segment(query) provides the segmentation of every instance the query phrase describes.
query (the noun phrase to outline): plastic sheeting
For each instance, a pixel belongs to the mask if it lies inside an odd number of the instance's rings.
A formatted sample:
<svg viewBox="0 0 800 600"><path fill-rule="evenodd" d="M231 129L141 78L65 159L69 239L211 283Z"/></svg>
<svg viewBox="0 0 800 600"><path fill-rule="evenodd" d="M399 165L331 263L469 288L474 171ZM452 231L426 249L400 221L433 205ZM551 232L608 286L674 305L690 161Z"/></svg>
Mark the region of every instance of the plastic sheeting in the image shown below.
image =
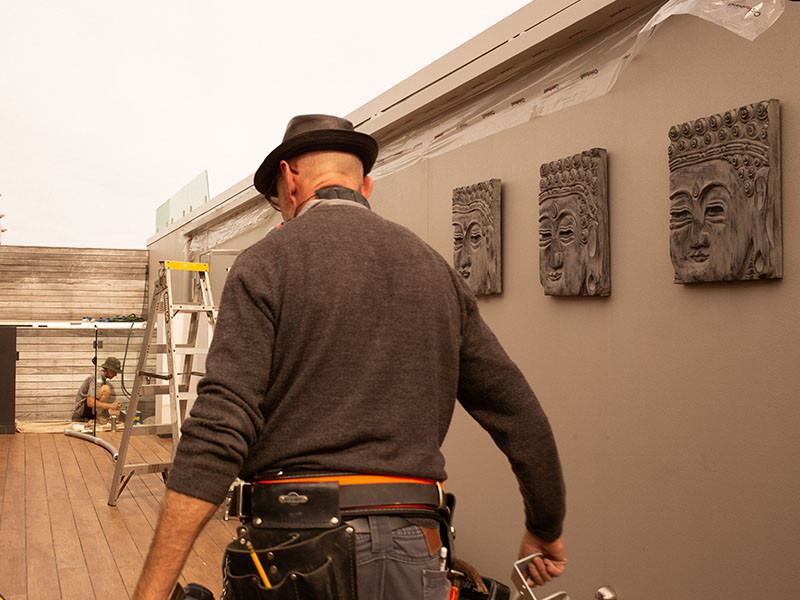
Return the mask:
<svg viewBox="0 0 800 600"><path fill-rule="evenodd" d="M196 256L225 242L241 234L260 223L264 222L278 214L265 200L231 215L224 220L214 225L196 231L191 236L187 236L184 255L188 257Z"/></svg>
<svg viewBox="0 0 800 600"><path fill-rule="evenodd" d="M767 0L751 5L736 1L720 0L670 0L663 5L642 11L623 22L600 32L526 73L499 85L451 112L383 145L372 176L377 179L401 170L425 158L429 158L546 114L604 95L614 86L620 74L647 42L660 24L670 16L681 14L694 15L723 27L751 41L771 26L783 12L786 0Z"/></svg>

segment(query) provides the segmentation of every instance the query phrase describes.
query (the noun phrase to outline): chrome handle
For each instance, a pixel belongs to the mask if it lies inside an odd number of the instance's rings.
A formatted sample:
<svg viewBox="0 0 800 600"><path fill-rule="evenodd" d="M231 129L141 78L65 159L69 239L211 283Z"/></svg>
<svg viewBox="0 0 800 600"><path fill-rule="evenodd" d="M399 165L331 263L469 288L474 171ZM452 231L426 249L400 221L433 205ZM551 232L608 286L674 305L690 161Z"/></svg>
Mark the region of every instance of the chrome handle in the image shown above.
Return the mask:
<svg viewBox="0 0 800 600"><path fill-rule="evenodd" d="M511 577L515 588L519 595L515 600L538 600L528 584L527 565L534 558L544 556L540 553L536 553L516 561L513 565L513 569ZM557 592L541 600L571 600L569 596L566 592Z"/></svg>
<svg viewBox="0 0 800 600"><path fill-rule="evenodd" d="M607 586L602 586L598 588L595 594L595 598L598 600L617 600L617 595L615 591L611 587Z"/></svg>

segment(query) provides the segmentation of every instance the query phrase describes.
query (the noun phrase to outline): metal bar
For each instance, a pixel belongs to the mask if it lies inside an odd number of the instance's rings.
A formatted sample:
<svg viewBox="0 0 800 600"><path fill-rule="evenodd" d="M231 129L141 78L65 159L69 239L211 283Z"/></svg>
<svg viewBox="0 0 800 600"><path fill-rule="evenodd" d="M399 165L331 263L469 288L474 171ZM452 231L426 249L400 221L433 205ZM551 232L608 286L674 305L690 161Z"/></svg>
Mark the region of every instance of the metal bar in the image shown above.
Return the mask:
<svg viewBox="0 0 800 600"><path fill-rule="evenodd" d="M165 274L167 285L167 290L165 293L165 335L167 363L167 369L169 373L174 375L176 371L175 362L175 341L173 337L173 316L174 316L171 292L173 288L171 284L171 277L170 266L165 269ZM170 415L172 434L172 457L174 458L179 440L181 423L178 402L178 383L176 377L172 377L169 382L170 392Z"/></svg>
<svg viewBox="0 0 800 600"><path fill-rule="evenodd" d="M98 437L70 429L65 429L64 431L65 435L78 438L98 445L108 451L111 455L114 461L118 461L118 449L108 442Z"/></svg>
<svg viewBox="0 0 800 600"><path fill-rule="evenodd" d="M162 374L143 371L137 371L137 375L142 375L140 376L164 380L170 380L173 376L170 374Z"/></svg>
<svg viewBox="0 0 800 600"><path fill-rule="evenodd" d="M130 476L134 474L142 474L159 473L170 468L172 464L171 462L159 462L155 463L135 463L126 465L125 470L127 475Z"/></svg>
<svg viewBox="0 0 800 600"><path fill-rule="evenodd" d="M214 308L210 306L202 304L174 304L172 309L176 312L213 312Z"/></svg>
<svg viewBox="0 0 800 600"><path fill-rule="evenodd" d="M152 376L144 371L150 348L150 343L154 332L159 306L163 307L163 295L166 291L163 270L159 273L159 277L148 314L149 316L143 337L130 401L128 407L128 411L124 429L109 490L108 505L115 506L118 499L125 487L130 476L123 481L122 475L125 464L130 437L132 433L134 420L145 377Z"/></svg>
<svg viewBox="0 0 800 600"><path fill-rule="evenodd" d="M143 395L154 395L169 394L169 386L164 384L146 384L142 386L142 391ZM180 385L179 388L179 392L184 393L189 391L188 386L184 386ZM192 375L197 374L193 372Z"/></svg>
<svg viewBox="0 0 800 600"><path fill-rule="evenodd" d="M171 424L157 424L135 425L132 431L132 435L161 435L171 433Z"/></svg>

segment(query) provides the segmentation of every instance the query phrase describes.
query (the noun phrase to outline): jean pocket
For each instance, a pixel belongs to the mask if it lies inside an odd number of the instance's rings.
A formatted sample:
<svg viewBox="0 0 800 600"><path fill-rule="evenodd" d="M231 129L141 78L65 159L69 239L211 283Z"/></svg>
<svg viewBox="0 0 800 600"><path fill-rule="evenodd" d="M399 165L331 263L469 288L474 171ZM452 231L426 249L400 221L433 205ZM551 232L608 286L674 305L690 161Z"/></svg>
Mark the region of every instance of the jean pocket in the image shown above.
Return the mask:
<svg viewBox="0 0 800 600"><path fill-rule="evenodd" d="M423 582L424 600L449 600L451 584L447 576L447 571L435 570L423 570Z"/></svg>

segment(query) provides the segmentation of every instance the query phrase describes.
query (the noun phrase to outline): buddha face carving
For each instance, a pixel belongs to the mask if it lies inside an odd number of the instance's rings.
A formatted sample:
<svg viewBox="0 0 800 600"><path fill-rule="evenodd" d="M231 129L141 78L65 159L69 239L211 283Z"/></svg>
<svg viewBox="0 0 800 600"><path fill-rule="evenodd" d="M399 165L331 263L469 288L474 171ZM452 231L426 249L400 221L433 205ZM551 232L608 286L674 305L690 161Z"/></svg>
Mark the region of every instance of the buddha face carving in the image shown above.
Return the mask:
<svg viewBox="0 0 800 600"><path fill-rule="evenodd" d="M671 196L670 219L670 254L676 273L683 282L708 281L721 281L741 278L739 273L746 261L753 239L753 226L757 219L754 202L748 202L738 179L728 163L721 159L686 167L671 174L670 180Z"/></svg>
<svg viewBox="0 0 800 600"><path fill-rule="evenodd" d="M500 240L500 197L501 183L498 178L453 190L453 200L454 268L464 278L476 295L500 293L502 291L501 282Z"/></svg>
<svg viewBox="0 0 800 600"><path fill-rule="evenodd" d="M580 243L577 233L578 229L578 195L569 194L561 198L549 198L540 204L539 229L540 253L540 277L547 295L580 295L585 277L587 253L585 244Z"/></svg>
<svg viewBox="0 0 800 600"><path fill-rule="evenodd" d="M673 127L670 132L670 253L675 272L675 283L683 283L779 278L782 270L782 253L780 219L778 113L780 104L774 99Z"/></svg>
<svg viewBox="0 0 800 600"><path fill-rule="evenodd" d="M607 155L606 150L597 148L557 161L543 164L540 169L539 224L539 263L540 279L546 295L561 296L592 295L609 295L610 289L606 163Z"/></svg>

